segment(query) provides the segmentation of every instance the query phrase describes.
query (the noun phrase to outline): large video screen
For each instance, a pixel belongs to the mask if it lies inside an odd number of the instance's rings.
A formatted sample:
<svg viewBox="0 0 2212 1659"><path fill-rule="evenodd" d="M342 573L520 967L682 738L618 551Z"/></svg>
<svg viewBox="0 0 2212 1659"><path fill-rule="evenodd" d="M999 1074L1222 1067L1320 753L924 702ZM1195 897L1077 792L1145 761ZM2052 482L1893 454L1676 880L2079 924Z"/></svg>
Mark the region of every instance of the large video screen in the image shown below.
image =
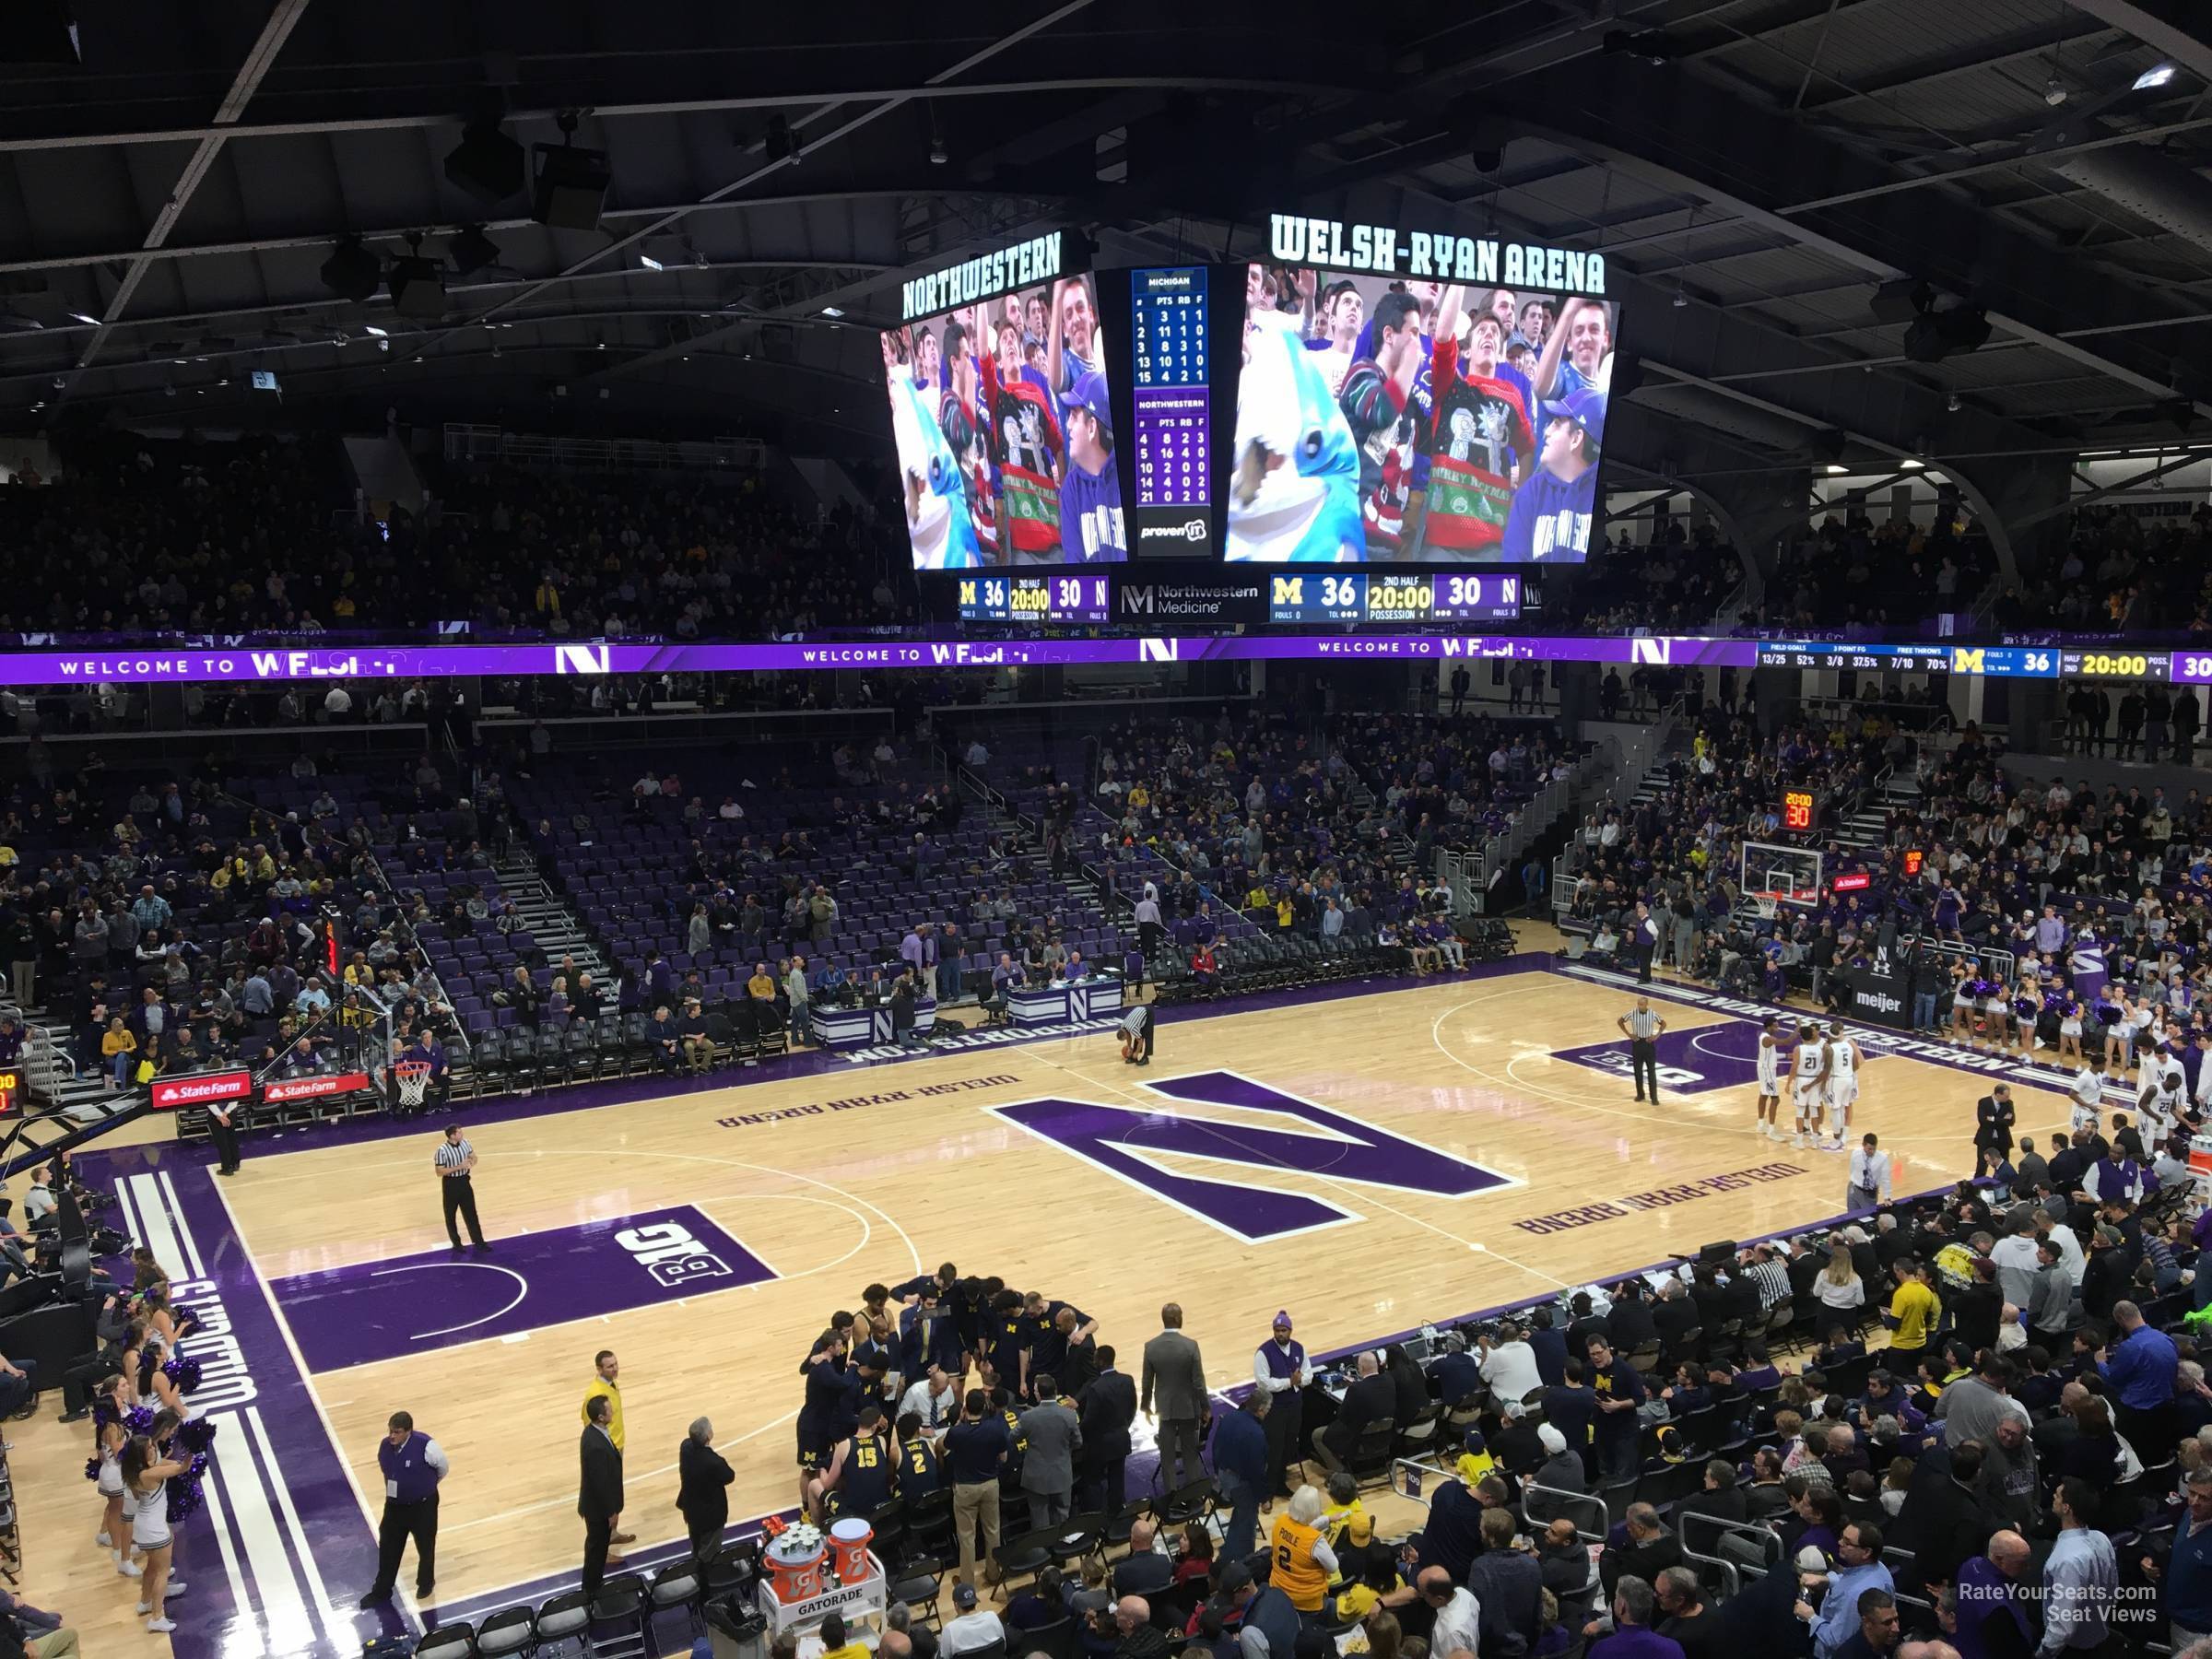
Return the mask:
<svg viewBox="0 0 2212 1659"><path fill-rule="evenodd" d="M1615 303L1573 294L1253 263L1246 269L1243 342L1224 555L1230 560L1521 565L1584 561L1598 516L1598 474L1618 318Z"/></svg>
<svg viewBox="0 0 2212 1659"><path fill-rule="evenodd" d="M915 320L881 335L881 347L913 564L918 571L1125 562L1128 549L1102 331L1095 285L1088 276L1069 276Z"/></svg>

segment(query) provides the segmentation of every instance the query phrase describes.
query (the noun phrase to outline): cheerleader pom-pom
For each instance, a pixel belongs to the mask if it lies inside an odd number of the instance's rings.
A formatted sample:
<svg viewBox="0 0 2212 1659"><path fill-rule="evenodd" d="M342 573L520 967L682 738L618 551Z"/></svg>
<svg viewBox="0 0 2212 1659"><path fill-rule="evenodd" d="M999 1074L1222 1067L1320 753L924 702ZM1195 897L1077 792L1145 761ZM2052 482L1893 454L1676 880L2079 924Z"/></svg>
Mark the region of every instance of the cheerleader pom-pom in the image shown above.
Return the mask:
<svg viewBox="0 0 2212 1659"><path fill-rule="evenodd" d="M123 1420L127 1430L135 1437L146 1435L149 1432L158 1413L152 1406L137 1406L129 1408L124 1414Z"/></svg>
<svg viewBox="0 0 2212 1659"><path fill-rule="evenodd" d="M215 1421L206 1418L193 1418L181 1425L172 1440L172 1444L194 1454L200 1454L203 1463L214 1439L218 1426Z"/></svg>
<svg viewBox="0 0 2212 1659"><path fill-rule="evenodd" d="M198 1512L204 1501L202 1481L208 1459L203 1453L192 1458L187 1475L169 1482L166 1507L167 1517L172 1525L180 1524Z"/></svg>
<svg viewBox="0 0 2212 1659"><path fill-rule="evenodd" d="M96 1456L87 1460L85 1470L85 1477L88 1480L98 1481L101 1466L101 1459Z"/></svg>
<svg viewBox="0 0 2212 1659"><path fill-rule="evenodd" d="M198 1360L177 1355L162 1364L162 1371L182 1394L190 1394L198 1387L202 1374L202 1366Z"/></svg>

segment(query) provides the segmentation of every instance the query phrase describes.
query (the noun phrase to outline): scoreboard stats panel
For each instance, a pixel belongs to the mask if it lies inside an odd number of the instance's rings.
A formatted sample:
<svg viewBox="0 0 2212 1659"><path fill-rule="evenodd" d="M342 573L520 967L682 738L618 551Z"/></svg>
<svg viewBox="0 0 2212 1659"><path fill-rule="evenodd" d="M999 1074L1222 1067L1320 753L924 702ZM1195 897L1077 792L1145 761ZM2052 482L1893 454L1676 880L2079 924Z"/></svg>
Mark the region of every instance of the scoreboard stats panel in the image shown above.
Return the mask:
<svg viewBox="0 0 2212 1659"><path fill-rule="evenodd" d="M1108 620L1110 609L1110 579L1106 574L1069 572L1026 575L961 575L958 588L958 615L962 622L1100 625Z"/></svg>
<svg viewBox="0 0 2212 1659"><path fill-rule="evenodd" d="M1818 641L1761 642L1758 648L1758 666L1818 670L1847 669L1862 672L1954 673L2001 677L2050 677L2059 671L2059 653L2050 648Z"/></svg>
<svg viewBox="0 0 2212 1659"><path fill-rule="evenodd" d="M1211 557L1215 551L1213 537L1208 268L1192 265L1130 272L1132 319L1130 359L1134 436L1132 477L1134 541L1140 551L1172 551L1178 557Z"/></svg>
<svg viewBox="0 0 2212 1659"><path fill-rule="evenodd" d="M1513 620L1521 615L1521 578L1495 573L1343 571L1276 575L1269 582L1269 620L1277 624L1449 622Z"/></svg>

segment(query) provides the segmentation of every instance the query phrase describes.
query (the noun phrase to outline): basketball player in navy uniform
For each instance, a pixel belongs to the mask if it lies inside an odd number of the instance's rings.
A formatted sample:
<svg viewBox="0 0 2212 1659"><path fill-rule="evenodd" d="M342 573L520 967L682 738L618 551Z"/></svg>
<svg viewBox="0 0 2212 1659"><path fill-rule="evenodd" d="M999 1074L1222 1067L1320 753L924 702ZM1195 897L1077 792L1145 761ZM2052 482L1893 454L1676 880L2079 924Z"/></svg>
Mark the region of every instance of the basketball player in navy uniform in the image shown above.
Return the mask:
<svg viewBox="0 0 2212 1659"><path fill-rule="evenodd" d="M896 1427L900 1450L896 1482L900 1498L909 1506L946 1487L936 1445L924 1432L920 1414L911 1412L900 1415Z"/></svg>
<svg viewBox="0 0 2212 1659"><path fill-rule="evenodd" d="M826 1467L837 1444L851 1433L856 1410L857 1375L845 1366L846 1338L834 1331L818 1337L804 1366L805 1398L794 1423L802 1507L811 1508L819 1485L818 1477Z"/></svg>
<svg viewBox="0 0 2212 1659"><path fill-rule="evenodd" d="M900 1448L881 1407L872 1404L862 1407L853 1433L835 1447L826 1468L816 1484L815 1512L818 1515L866 1517L880 1510L891 1499Z"/></svg>

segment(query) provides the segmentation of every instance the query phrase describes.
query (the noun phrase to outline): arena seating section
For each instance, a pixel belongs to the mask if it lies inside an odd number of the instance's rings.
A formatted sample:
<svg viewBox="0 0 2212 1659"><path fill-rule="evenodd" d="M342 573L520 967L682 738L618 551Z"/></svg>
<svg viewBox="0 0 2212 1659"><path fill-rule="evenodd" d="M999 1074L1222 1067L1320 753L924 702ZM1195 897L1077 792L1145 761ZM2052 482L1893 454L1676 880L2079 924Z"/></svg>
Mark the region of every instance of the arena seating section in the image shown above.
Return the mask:
<svg viewBox="0 0 2212 1659"><path fill-rule="evenodd" d="M432 468L425 481L431 499L420 517L396 509L387 530L358 514L347 466L335 441L191 442L119 434L66 442L61 479L40 488L0 490L0 535L51 579L0 595L0 632L53 630L104 637L254 631L297 637L376 629L422 635L438 624L465 619L484 635L756 637L798 629L913 622L917 595L895 523L842 506L824 516L801 511L760 477L563 479L510 468Z"/></svg>

